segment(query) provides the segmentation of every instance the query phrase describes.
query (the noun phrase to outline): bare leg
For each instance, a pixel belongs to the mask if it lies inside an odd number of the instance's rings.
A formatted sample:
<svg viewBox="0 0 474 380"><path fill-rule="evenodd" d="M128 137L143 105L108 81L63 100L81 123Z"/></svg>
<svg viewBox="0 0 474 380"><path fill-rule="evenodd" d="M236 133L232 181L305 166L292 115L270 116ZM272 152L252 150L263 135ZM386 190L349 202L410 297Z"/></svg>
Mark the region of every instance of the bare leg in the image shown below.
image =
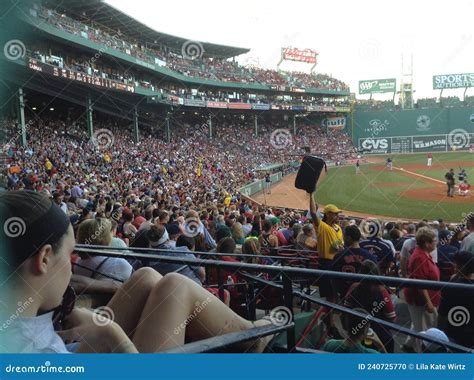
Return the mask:
<svg viewBox="0 0 474 380"><path fill-rule="evenodd" d="M151 268L141 268L134 273L115 294L109 302L107 306L113 311L114 317L114 321L118 323L129 337L132 338L134 333L135 327L137 326L147 301L152 291L163 277L155 270Z"/></svg>
<svg viewBox="0 0 474 380"><path fill-rule="evenodd" d="M239 316L226 306L216 297L184 276L172 273L167 275L158 283L150 294L145 306L133 338L134 343L140 352L156 352L180 346L185 343L185 336L193 340L198 340L233 332L242 331L254 327L252 323Z"/></svg>

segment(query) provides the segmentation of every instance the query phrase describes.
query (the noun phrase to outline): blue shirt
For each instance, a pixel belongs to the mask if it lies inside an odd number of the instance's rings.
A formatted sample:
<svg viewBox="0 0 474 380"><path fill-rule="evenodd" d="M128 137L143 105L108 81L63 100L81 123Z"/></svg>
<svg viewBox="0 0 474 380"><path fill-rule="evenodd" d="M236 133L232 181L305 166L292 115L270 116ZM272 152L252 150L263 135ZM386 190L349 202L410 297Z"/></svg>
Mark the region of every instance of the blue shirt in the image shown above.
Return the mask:
<svg viewBox="0 0 474 380"><path fill-rule="evenodd" d="M376 237L360 241L359 246L369 251L373 255L377 257L378 262L382 268L386 267L390 262L394 262L395 260L394 252L391 245L382 239Z"/></svg>
<svg viewBox="0 0 474 380"><path fill-rule="evenodd" d="M169 273L175 272L185 276L189 278L201 286L203 286L196 272L199 270L198 267L191 267L188 265L183 263L183 264L166 263L158 261L150 261L149 266L159 272L163 276ZM166 243L154 248L163 249L169 249L169 251L163 251L156 253L162 256L167 256L177 258L190 258L194 259L196 258L192 251L191 251L186 247L177 247L173 248Z"/></svg>
<svg viewBox="0 0 474 380"><path fill-rule="evenodd" d="M332 270L334 271L350 273L359 273L361 266L363 261L368 260L372 261L377 264L377 257L369 252L368 250L361 248L346 248L341 252L337 253L334 257L332 261ZM352 282L340 281L336 281L338 293L344 296L347 292Z"/></svg>

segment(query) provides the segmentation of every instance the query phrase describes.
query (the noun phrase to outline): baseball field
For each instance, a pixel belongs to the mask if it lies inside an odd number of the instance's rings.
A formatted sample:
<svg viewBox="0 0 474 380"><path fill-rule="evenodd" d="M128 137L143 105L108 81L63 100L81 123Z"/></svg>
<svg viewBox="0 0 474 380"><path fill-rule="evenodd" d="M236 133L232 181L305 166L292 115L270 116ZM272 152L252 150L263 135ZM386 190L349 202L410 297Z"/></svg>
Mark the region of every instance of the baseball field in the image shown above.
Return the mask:
<svg viewBox="0 0 474 380"><path fill-rule="evenodd" d="M458 180L457 175L461 168L466 169L469 183L474 183L474 154L468 152L434 153L432 167L427 167L427 154L410 154L393 156L393 170L389 170L385 164L386 156L365 156L366 163L362 164L360 173L356 174L355 166L330 167L327 174L322 176L317 186L316 197L319 204L333 203L343 210L344 214L357 216L376 215L392 219L413 219L417 220L425 218L431 220L440 218L452 222L460 222L466 213L474 211L474 188L467 197L458 195L457 188ZM309 195L303 191L295 189L294 184L295 174L286 177L280 182L272 186L271 194L257 193L253 198L259 202L274 206L308 209ZM454 198L447 198L444 175L452 167L456 174L456 193Z"/></svg>

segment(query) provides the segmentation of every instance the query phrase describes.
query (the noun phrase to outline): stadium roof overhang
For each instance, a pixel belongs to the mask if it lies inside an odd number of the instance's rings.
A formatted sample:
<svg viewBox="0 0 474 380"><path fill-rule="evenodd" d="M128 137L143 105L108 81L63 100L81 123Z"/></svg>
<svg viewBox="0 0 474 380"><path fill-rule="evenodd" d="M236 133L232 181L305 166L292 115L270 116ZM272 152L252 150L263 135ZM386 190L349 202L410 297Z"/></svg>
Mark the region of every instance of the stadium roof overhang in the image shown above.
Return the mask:
<svg viewBox="0 0 474 380"><path fill-rule="evenodd" d="M130 36L138 42L145 43L149 45L158 44L166 46L175 51L180 51L184 43L193 39L188 39L159 32L146 25L108 4L103 0L64 0L60 2L56 0L44 0L43 5L55 10L60 13L64 13L90 25L94 23L98 23L110 29L115 34L118 30L125 35ZM243 54L248 53L251 49L216 44L205 42L199 42L203 45L204 57L231 58Z"/></svg>

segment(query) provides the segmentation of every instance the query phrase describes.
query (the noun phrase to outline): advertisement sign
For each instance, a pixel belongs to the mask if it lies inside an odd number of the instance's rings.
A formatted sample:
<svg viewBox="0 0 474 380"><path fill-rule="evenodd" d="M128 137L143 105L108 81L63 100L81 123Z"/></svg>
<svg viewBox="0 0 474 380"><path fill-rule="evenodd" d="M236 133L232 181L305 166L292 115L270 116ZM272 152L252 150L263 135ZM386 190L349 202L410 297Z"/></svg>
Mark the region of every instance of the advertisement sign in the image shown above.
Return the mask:
<svg viewBox="0 0 474 380"><path fill-rule="evenodd" d="M206 101L195 99L184 99L184 105L187 106L204 107L206 106Z"/></svg>
<svg viewBox="0 0 474 380"><path fill-rule="evenodd" d="M174 95L168 95L168 99L171 103L176 104L184 105L184 99Z"/></svg>
<svg viewBox="0 0 474 380"><path fill-rule="evenodd" d="M447 143L447 139L446 135L437 135L433 136L413 136L413 142L412 144L414 153L421 152L446 151Z"/></svg>
<svg viewBox="0 0 474 380"><path fill-rule="evenodd" d="M433 76L433 89L440 89L459 88L474 87L474 73L463 73L461 74L457 74L437 75Z"/></svg>
<svg viewBox="0 0 474 380"><path fill-rule="evenodd" d="M282 48L282 57L284 60L288 60L302 62L315 64L317 61L317 57L318 53L314 50L306 48L307 49L301 49L289 47L285 47L287 48Z"/></svg>
<svg viewBox="0 0 474 380"><path fill-rule="evenodd" d="M391 78L389 79L365 80L359 81L359 94L370 94L377 93L396 92L396 78Z"/></svg>
<svg viewBox="0 0 474 380"><path fill-rule="evenodd" d="M295 111L297 111L302 112L306 110L306 106L292 106L292 110Z"/></svg>
<svg viewBox="0 0 474 380"><path fill-rule="evenodd" d="M227 103L223 102L219 102L209 101L207 103L207 107L212 108L227 108Z"/></svg>
<svg viewBox="0 0 474 380"><path fill-rule="evenodd" d="M360 138L359 141L359 149L364 151L364 153L375 154L386 154L391 152L391 138Z"/></svg>
<svg viewBox="0 0 474 380"><path fill-rule="evenodd" d="M66 79L96 86L106 88L122 91L131 92L135 92L134 86L125 84L120 82L113 81L109 79L94 76L61 68L51 65L43 63L33 58L29 58L28 65L30 69L58 77Z"/></svg>
<svg viewBox="0 0 474 380"><path fill-rule="evenodd" d="M350 107L348 106L336 106L335 108L335 112L350 112Z"/></svg>
<svg viewBox="0 0 474 380"><path fill-rule="evenodd" d="M252 107L252 109L257 110L269 110L270 108L270 104L253 104Z"/></svg>
<svg viewBox="0 0 474 380"><path fill-rule="evenodd" d="M324 119L322 124L323 126L328 128L328 131L337 131L342 130L345 128L346 124L346 117L326 117L328 118Z"/></svg>
<svg viewBox="0 0 474 380"><path fill-rule="evenodd" d="M252 107L252 105L248 103L228 103L227 106L227 108L232 109L251 109Z"/></svg>

